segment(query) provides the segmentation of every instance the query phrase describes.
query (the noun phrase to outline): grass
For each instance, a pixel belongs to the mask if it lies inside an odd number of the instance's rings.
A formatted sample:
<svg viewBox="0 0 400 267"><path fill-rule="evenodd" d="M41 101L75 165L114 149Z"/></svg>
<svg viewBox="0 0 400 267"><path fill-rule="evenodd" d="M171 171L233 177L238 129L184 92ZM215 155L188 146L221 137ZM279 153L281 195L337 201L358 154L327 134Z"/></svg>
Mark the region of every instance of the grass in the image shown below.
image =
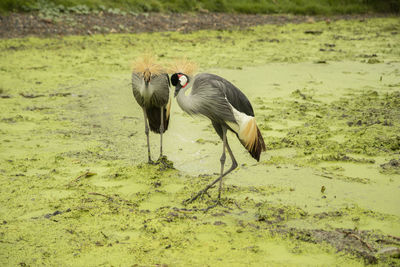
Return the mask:
<svg viewBox="0 0 400 267"><path fill-rule="evenodd" d="M2 0L0 3L0 12L27 12L48 9L53 9L63 12L85 12L90 10L97 11L101 10L115 12L194 12L201 11L220 12L276 14L281 13L312 15L349 14L360 13L375 12L398 13L400 9L400 0L386 0L382 1L374 0L272 0L214 0L202 0L198 1L194 0L119 0L115 1L107 0Z"/></svg>

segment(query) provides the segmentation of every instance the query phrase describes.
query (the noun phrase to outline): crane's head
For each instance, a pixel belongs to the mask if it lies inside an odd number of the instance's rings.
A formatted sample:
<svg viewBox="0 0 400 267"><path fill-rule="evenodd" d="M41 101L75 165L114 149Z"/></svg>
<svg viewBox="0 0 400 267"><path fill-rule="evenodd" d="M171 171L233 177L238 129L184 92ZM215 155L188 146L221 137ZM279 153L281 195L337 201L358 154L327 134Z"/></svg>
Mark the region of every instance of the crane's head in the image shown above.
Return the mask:
<svg viewBox="0 0 400 267"><path fill-rule="evenodd" d="M180 89L184 88L188 85L189 81L189 77L185 74L181 73L176 73L171 76L171 83L174 87L175 85L175 97L176 97L180 90Z"/></svg>
<svg viewBox="0 0 400 267"><path fill-rule="evenodd" d="M133 72L142 77L146 85L147 86L153 77L162 73L163 69L158 63L155 56L148 52L140 56L133 62L132 69Z"/></svg>
<svg viewBox="0 0 400 267"><path fill-rule="evenodd" d="M148 68L144 70L143 74L143 78L145 82L146 85L148 85L149 81L150 83L151 77L151 73L149 69Z"/></svg>

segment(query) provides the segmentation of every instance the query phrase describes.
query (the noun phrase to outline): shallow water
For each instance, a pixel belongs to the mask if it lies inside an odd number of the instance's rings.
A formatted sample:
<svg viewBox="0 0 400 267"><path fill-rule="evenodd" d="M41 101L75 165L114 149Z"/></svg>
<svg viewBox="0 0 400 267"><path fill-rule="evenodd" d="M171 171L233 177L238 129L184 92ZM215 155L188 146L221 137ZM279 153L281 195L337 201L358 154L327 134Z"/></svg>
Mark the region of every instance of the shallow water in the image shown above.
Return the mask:
<svg viewBox="0 0 400 267"><path fill-rule="evenodd" d="M1 98L0 140L0 202L0 265L28 264L33 265L145 265L166 264L174 266L201 265L311 265L362 265L369 261L365 254L379 258L379 264L398 264L398 259L376 257L381 247L398 245L377 243L378 235L384 240L394 242L388 235L400 236L400 175L397 169L384 169L381 165L399 157L400 107L399 98L400 68L398 48L391 44L398 42L398 19L377 19L364 22L343 22L257 27L246 31L198 32L185 35L173 33L32 39L1 40L1 94L11 98ZM240 167L225 178L222 204L226 205L206 212L186 209L206 208L216 196L215 190L194 204L184 207L181 202L216 178L222 144L207 119L185 115L173 100L170 127L164 136L164 152L173 163L175 170L145 164L147 151L141 110L131 95L128 62L152 40L161 40L170 45L168 51L161 47L162 60L166 61L184 52L201 64L201 70L221 75L236 84L252 102L258 123L268 148L257 164L232 134L227 136ZM372 252L357 239L349 240L341 231L352 231L374 247ZM151 134L152 159L157 159L159 151L159 135ZM324 30L322 36L307 36L302 31L316 27ZM337 50L330 53L318 51L327 42L335 42ZM380 62L368 65L365 55L376 53ZM304 230L321 230L326 236L306 236ZM282 40L278 43L257 40L266 36ZM330 241L335 233L347 247ZM328 60L326 64L315 64L320 59ZM350 40L354 35L364 39ZM153 43L154 49L162 45Z"/></svg>
<svg viewBox="0 0 400 267"><path fill-rule="evenodd" d="M328 179L320 175L320 168L336 164L330 163L318 164L314 166L299 168L295 164L285 165L278 169L263 161L276 156L285 157L292 157L290 151L270 150L263 154L261 163L256 163L243 148L234 135L228 137L239 164L244 163L248 166L240 168L226 179L228 184L249 186L264 185L272 185L287 188L286 193L263 199L270 201L275 200L298 205L310 211L317 211L335 209L344 205L356 205L367 209L400 216L400 196L399 192L400 182L397 175L385 175L379 172L379 164L339 163L344 169L341 174L350 178L363 178L368 180L368 184L360 183L350 183L346 180ZM356 91L363 91L366 86L382 93L395 91L399 88L385 87L377 77L386 73L385 78L389 84L399 80L399 76L392 73L400 67L398 63L386 64L381 66L350 62L340 62L321 66L316 64L309 63L289 64L273 64L266 66L254 68L246 68L242 70L209 70L232 81L248 95L250 99L265 95L265 90L269 90L267 99L264 97L263 106L269 107L277 99L289 99L293 91L300 89L305 93L311 92L313 99L327 103L331 102ZM206 119L190 118L184 116L177 118L182 112L174 106L171 130L168 135L166 148L172 150L178 145L179 153L173 153L168 156L175 164L176 168L192 175L200 173L211 173L219 171L219 158L221 151L221 142L217 145L207 143L199 145L195 140L204 139L214 142L218 141L218 137L209 130L209 123ZM281 121L277 120L268 125L274 130L283 130L302 125L304 121ZM325 199L321 199L320 189L323 184L328 188ZM310 82L319 80L324 81L324 86L309 86ZM256 111L256 119L261 120L263 111ZM313 77L310 81L306 81L301 77L309 77L311 72ZM264 138L268 139L270 131L264 131ZM345 74L346 79L342 79L342 72L353 71ZM362 75L363 79L359 77L358 72L367 73ZM380 69L380 74L376 75L376 69ZM292 193L289 188L295 189Z"/></svg>

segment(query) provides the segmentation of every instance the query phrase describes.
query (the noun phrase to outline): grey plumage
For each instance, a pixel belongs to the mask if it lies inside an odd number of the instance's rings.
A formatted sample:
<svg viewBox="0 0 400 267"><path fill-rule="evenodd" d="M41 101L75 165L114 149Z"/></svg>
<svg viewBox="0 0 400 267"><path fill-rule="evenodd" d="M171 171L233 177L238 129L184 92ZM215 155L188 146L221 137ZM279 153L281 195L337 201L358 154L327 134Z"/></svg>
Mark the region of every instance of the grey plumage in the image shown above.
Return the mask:
<svg viewBox="0 0 400 267"><path fill-rule="evenodd" d="M167 110L167 105L170 101L169 92L169 76L164 73L162 74L152 75L148 84L144 80L142 74L138 73L132 73L132 84L133 94L136 100L140 106L146 110L149 122L150 130L156 133L160 133L161 115L161 109L163 109L164 132L168 129L169 119L169 110Z"/></svg>
<svg viewBox="0 0 400 267"><path fill-rule="evenodd" d="M132 87L134 96L136 100L141 107L161 107L167 105L169 98L169 79L168 74L164 73L161 74L151 75L148 85L147 86L142 73L132 73Z"/></svg>
<svg viewBox="0 0 400 267"><path fill-rule="evenodd" d="M133 94L137 102L143 109L145 124L145 132L147 137L148 157L149 162L151 162L149 138L149 129L154 132L160 134L160 158L162 155L162 134L168 129L169 121L170 102L169 89L170 82L168 74L164 73L156 74L152 74L147 68L143 73L133 72L132 75L132 88ZM148 122L150 127L149 128L147 122Z"/></svg>
<svg viewBox="0 0 400 267"><path fill-rule="evenodd" d="M245 95L234 85L222 77L213 74L201 73L194 77L192 89L190 95L196 98L190 103L177 101L185 111L192 114L200 114L206 116L212 121L220 123L224 123L228 121L234 122L235 120L230 104L237 110L250 116L254 116L253 108Z"/></svg>
<svg viewBox="0 0 400 267"><path fill-rule="evenodd" d="M220 123L225 123L225 121L229 121L234 122L235 120L225 94L222 88L227 85L217 80L210 80L211 74L199 74L195 76L189 97L187 97L182 93L177 95L177 101L180 107L186 112L192 115L201 115L207 117L212 121Z"/></svg>
<svg viewBox="0 0 400 267"><path fill-rule="evenodd" d="M212 88L218 89L222 91L226 97L229 103L238 110L250 116L254 116L254 112L250 102L244 94L234 85L225 79L219 76L212 74L205 73L201 73L196 76L195 82L201 83L210 84Z"/></svg>
<svg viewBox="0 0 400 267"><path fill-rule="evenodd" d="M214 128L223 141L223 153L221 157L221 176L189 201L190 202L194 200L205 192L218 181L221 183L223 177L237 167L237 163L226 139L226 131L230 130L236 134L242 144L258 162L261 152L266 150L265 144L262 136L256 124L254 116L254 112L250 102L244 94L234 85L225 79L213 74L203 73L199 74L192 78L183 73L176 73L171 76L172 85L176 86L175 93L179 106L186 112L192 115L201 115L210 119ZM232 161L232 166L227 172L223 172L225 160L225 148L227 149ZM192 88L190 93L186 96L185 91L190 87ZM220 197L221 187L220 183L218 199Z"/></svg>

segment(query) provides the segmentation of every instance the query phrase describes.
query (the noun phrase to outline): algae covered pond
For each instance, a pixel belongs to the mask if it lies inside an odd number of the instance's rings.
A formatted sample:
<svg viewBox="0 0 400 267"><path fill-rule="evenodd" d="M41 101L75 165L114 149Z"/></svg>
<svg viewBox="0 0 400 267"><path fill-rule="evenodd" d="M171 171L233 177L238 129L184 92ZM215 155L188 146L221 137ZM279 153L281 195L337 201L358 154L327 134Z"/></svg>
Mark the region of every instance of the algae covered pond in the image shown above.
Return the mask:
<svg viewBox="0 0 400 267"><path fill-rule="evenodd" d="M277 26L269 25L240 30L195 32L186 34L168 32L162 33L80 36L41 39L29 38L0 40L0 265L121 266L328 266L399 265L400 229L400 28L400 18L388 18ZM222 205L206 212L199 210L208 206L217 194L214 190L195 203L185 206L181 202L213 180L219 169L221 143L207 119L187 117L173 100L170 127L164 137L164 151L175 168L162 165L148 165L142 112L132 96L130 84L130 64L135 57L151 48L164 63L183 55L197 62L201 70L221 75L242 89L252 102L258 124L268 147L258 163L253 160L233 135L227 135L240 167L225 178ZM157 156L159 136L151 135L153 158Z"/></svg>

